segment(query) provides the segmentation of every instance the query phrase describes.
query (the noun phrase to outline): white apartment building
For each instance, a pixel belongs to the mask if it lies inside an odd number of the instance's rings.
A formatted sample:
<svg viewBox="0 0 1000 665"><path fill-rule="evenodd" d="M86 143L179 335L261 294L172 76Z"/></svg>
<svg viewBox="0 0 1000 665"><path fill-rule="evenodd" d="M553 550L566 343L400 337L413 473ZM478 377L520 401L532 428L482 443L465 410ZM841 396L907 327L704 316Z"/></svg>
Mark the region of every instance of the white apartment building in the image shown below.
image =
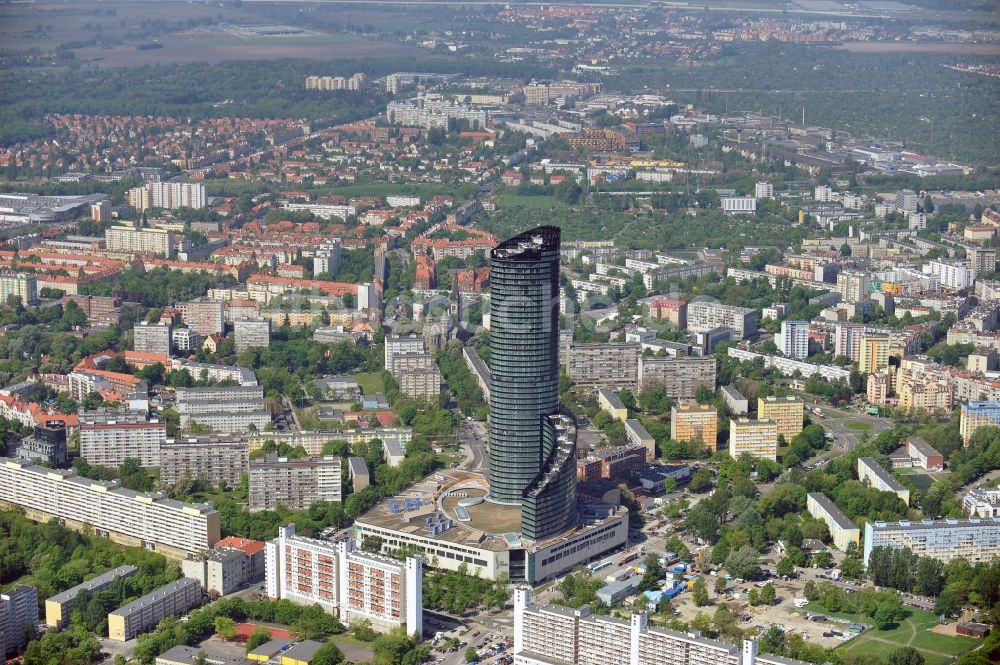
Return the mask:
<svg viewBox="0 0 1000 665"><path fill-rule="evenodd" d="M292 459L274 456L249 462L249 513L275 509L279 504L290 510L307 510L314 502L323 501L341 502L342 478L341 458L332 456Z"/></svg>
<svg viewBox="0 0 1000 665"><path fill-rule="evenodd" d="M171 331L171 337L173 349L178 352L194 352L200 349L204 340L203 336L192 328L177 328Z"/></svg>
<svg viewBox="0 0 1000 665"><path fill-rule="evenodd" d="M368 282L357 284L357 298L356 307L357 311L362 311L370 309L378 309L380 302L378 292L374 283Z"/></svg>
<svg viewBox="0 0 1000 665"><path fill-rule="evenodd" d="M904 486L889 472L880 465L873 457L860 457L858 461L858 474L859 480L873 488L883 492L891 492L895 494L908 505L910 497L909 490Z"/></svg>
<svg viewBox="0 0 1000 665"><path fill-rule="evenodd" d="M992 489L974 489L969 491L963 498L963 508L970 517L989 518L1000 518L1000 488Z"/></svg>
<svg viewBox="0 0 1000 665"><path fill-rule="evenodd" d="M706 301L693 301L687 304L687 319L688 329L692 332L707 332L719 327L726 327L732 330L735 337L742 339L755 335L758 327L758 315L756 309L728 305Z"/></svg>
<svg viewBox="0 0 1000 665"><path fill-rule="evenodd" d="M27 632L30 627L33 633L38 624L38 613L37 590L33 587L25 585L18 585L0 595L0 661L5 660L4 655L8 652L19 651L25 647L27 640Z"/></svg>
<svg viewBox="0 0 1000 665"><path fill-rule="evenodd" d="M861 324L842 323L838 323L835 328L834 343L834 352L836 356L844 356L848 358L853 362L857 362L860 358L861 344L861 339L865 332L865 326Z"/></svg>
<svg viewBox="0 0 1000 665"><path fill-rule="evenodd" d="M219 513L209 504L193 504L172 500L159 493L140 493L120 487L118 481L100 481L81 477L71 470L55 470L23 463L9 458L0 458L0 504L24 507L27 517L40 521L57 518L70 528L79 530L89 525L97 536L107 537L120 544L141 547L177 559L209 549L220 539Z"/></svg>
<svg viewBox="0 0 1000 665"><path fill-rule="evenodd" d="M935 260L930 262L923 267L923 273L938 276L941 286L956 290L965 289L972 285L974 281L974 272L966 262L951 262L940 260Z"/></svg>
<svg viewBox="0 0 1000 665"><path fill-rule="evenodd" d="M342 261L342 247L339 239L333 239L320 246L316 251L313 258L313 273L314 277L323 273L334 275L338 272Z"/></svg>
<svg viewBox="0 0 1000 665"><path fill-rule="evenodd" d="M397 357L409 354L424 354L425 350L424 341L423 337L415 334L411 334L407 336L394 336L386 338L384 344L384 365L386 370L395 375L399 372L396 363Z"/></svg>
<svg viewBox="0 0 1000 665"><path fill-rule="evenodd" d="M809 321L788 321L781 322L781 331L775 335L774 341L779 351L788 358L803 359L809 357Z"/></svg>
<svg viewBox="0 0 1000 665"><path fill-rule="evenodd" d="M285 203L282 208L292 211L305 211L310 212L321 219L328 220L335 218L344 220L357 214L357 208L352 205L319 204L303 203Z"/></svg>
<svg viewBox="0 0 1000 665"><path fill-rule="evenodd" d="M728 215L743 214L754 214L757 207L757 198L748 196L732 196L728 197L721 197L720 200L723 212Z"/></svg>
<svg viewBox="0 0 1000 665"><path fill-rule="evenodd" d="M171 351L171 326L165 323L141 321L133 327L133 347L135 351L159 354L169 356Z"/></svg>
<svg viewBox="0 0 1000 665"><path fill-rule="evenodd" d="M1000 518L986 518L950 519L934 520L887 522L870 522L865 525L864 561L866 565L873 549L877 547L908 548L916 555L933 558L945 563L961 557L971 564L991 561L1000 551Z"/></svg>
<svg viewBox="0 0 1000 665"><path fill-rule="evenodd" d="M755 197L758 199L774 198L774 187L772 183L768 182L757 182L755 185Z"/></svg>
<svg viewBox="0 0 1000 665"><path fill-rule="evenodd" d="M8 297L13 296L19 297L24 305L32 304L38 301L37 279L35 275L31 273L2 272L0 275L0 302L6 303Z"/></svg>
<svg viewBox="0 0 1000 665"><path fill-rule="evenodd" d="M445 99L439 95L429 95L410 99L389 102L386 108L386 116L390 124L429 128L448 128L451 121L463 119L468 121L472 128L485 128L490 117L488 111Z"/></svg>
<svg viewBox="0 0 1000 665"><path fill-rule="evenodd" d="M131 255L151 253L171 259L175 254L175 238L173 232L166 229L156 228L136 228L129 226L115 226L105 230L105 247L110 252L118 252Z"/></svg>
<svg viewBox="0 0 1000 665"><path fill-rule="evenodd" d="M273 600L287 599L294 603L306 605L318 604L326 611L348 625L360 620L368 620L376 630L384 631L404 626L408 635L421 635L423 626L422 605L422 587L423 565L421 558L408 557L404 563L390 558L362 553L355 550L355 542L351 540L336 543L296 535L294 525L279 527L277 539L267 542L265 553L265 581L267 596Z"/></svg>
<svg viewBox="0 0 1000 665"><path fill-rule="evenodd" d="M271 421L271 415L264 402L262 386L244 386L189 388L180 388L176 389L177 405L181 427L187 427L193 422L209 427L215 431L225 433L243 433L252 426L258 431L262 431Z"/></svg>
<svg viewBox="0 0 1000 665"><path fill-rule="evenodd" d="M386 197L386 203L391 207L415 207L420 205L420 196L394 195L390 195Z"/></svg>
<svg viewBox="0 0 1000 665"><path fill-rule="evenodd" d="M515 665L758 665L806 665L802 662L765 654L759 654L756 639L743 640L742 648L719 641L705 638L695 631L685 633L669 629L650 628L646 612L635 613L628 619L592 614L588 606L576 609L553 605L541 606L533 603L531 589L517 588L514 592L514 636L513 661Z"/></svg>
<svg viewBox="0 0 1000 665"><path fill-rule="evenodd" d="M149 419L145 411L108 410L83 413L79 419L79 455L91 464L114 468L119 467L127 458L137 459L143 467L161 467L161 447L166 438L166 424L156 419Z"/></svg>
<svg viewBox="0 0 1000 665"><path fill-rule="evenodd" d="M428 369L401 370L399 377L400 391L405 395L430 401L436 401L441 392L442 375L437 368L432 367Z"/></svg>
<svg viewBox="0 0 1000 665"><path fill-rule="evenodd" d="M196 208L204 208L207 204L205 185L195 183L153 182L128 190L128 204L140 211L152 208L174 209L183 207Z"/></svg>
<svg viewBox="0 0 1000 665"><path fill-rule="evenodd" d="M270 342L271 330L271 320L262 318L254 319L242 318L234 321L235 349L238 353L251 348L267 348Z"/></svg>
<svg viewBox="0 0 1000 665"><path fill-rule="evenodd" d="M814 188L814 200L818 202L831 202L836 201L835 194L829 185L819 185Z"/></svg>

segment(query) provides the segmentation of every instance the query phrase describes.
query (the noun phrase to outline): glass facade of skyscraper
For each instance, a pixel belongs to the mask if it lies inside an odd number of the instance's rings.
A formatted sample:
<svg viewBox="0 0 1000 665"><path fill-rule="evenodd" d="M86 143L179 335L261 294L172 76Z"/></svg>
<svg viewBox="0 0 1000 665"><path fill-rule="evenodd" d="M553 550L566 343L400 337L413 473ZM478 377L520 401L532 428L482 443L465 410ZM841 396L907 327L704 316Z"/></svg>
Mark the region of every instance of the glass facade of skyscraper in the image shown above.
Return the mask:
<svg viewBox="0 0 1000 665"><path fill-rule="evenodd" d="M545 226L528 231L503 242L491 251L491 339L489 365L491 373L489 476L491 501L506 504L521 504L525 490L537 477L545 460L542 450L542 416L555 414L558 404L558 307L560 230L556 227Z"/></svg>

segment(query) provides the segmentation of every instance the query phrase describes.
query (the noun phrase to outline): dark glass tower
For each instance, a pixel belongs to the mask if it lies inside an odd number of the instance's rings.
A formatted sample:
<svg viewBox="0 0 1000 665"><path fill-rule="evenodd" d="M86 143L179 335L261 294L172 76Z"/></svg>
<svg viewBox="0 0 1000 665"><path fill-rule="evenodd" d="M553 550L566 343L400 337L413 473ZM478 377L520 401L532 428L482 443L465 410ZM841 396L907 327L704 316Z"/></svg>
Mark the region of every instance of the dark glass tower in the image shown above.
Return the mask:
<svg viewBox="0 0 1000 665"><path fill-rule="evenodd" d="M576 422L570 415L557 414L542 417L541 426L543 465L536 477L523 493L522 532L525 537L534 540L539 540L561 533L575 524L577 515L576 506Z"/></svg>
<svg viewBox="0 0 1000 665"><path fill-rule="evenodd" d="M558 227L542 226L504 241L491 251L490 355L489 366L491 371L489 472L490 500L501 504L522 504L525 490L535 481L546 460L542 443L542 418L556 413L558 405L558 309L560 232Z"/></svg>

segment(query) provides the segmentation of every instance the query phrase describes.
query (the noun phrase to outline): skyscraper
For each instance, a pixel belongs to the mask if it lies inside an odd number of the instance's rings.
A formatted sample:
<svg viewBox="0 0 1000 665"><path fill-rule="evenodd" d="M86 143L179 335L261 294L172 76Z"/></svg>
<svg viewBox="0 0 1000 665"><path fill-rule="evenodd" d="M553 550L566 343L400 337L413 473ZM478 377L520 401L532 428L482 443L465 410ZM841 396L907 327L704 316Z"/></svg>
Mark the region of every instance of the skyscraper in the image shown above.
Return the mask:
<svg viewBox="0 0 1000 665"><path fill-rule="evenodd" d="M558 402L558 306L560 229L544 225L504 241L491 251L491 339L489 365L491 371L489 499L502 504L521 504L523 490L531 483L542 467L541 417L555 413Z"/></svg>

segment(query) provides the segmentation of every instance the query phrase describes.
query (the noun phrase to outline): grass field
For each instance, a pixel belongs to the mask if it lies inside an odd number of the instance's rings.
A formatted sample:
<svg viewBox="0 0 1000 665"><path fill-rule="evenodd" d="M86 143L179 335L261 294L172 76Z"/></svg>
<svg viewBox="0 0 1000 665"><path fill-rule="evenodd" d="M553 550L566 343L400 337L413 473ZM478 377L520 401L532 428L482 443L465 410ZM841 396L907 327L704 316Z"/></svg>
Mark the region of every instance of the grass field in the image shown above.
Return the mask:
<svg viewBox="0 0 1000 665"><path fill-rule="evenodd" d="M539 210L555 208L565 208L566 204L558 200L553 196L546 195L540 196L523 196L511 191L506 191L497 195L497 201L501 209L515 207L519 206L533 210Z"/></svg>
<svg viewBox="0 0 1000 665"><path fill-rule="evenodd" d="M358 383L364 395L371 395L377 393L384 393L385 387L381 377L379 373L370 372L368 373L360 373L351 375Z"/></svg>
<svg viewBox="0 0 1000 665"><path fill-rule="evenodd" d="M951 657L964 653L978 644L977 639L960 636L951 636L933 632L931 629L938 625L938 617L931 612L908 607L906 617L897 625L887 630L870 629L839 647L847 652L858 655L862 654L876 656L884 660L893 650L906 646L910 646L921 651L927 665L941 665ZM871 621L860 615L848 612L829 612L817 603L811 603L804 608L810 612L836 617L871 626Z"/></svg>
<svg viewBox="0 0 1000 665"><path fill-rule="evenodd" d="M365 184L343 185L312 188L311 192L317 195L331 193L342 195L347 197L362 196L375 196L384 197L388 195L419 195L423 202L438 194L450 194L460 198L464 198L472 194L475 188L472 184L464 184L457 186L439 183L369 183Z"/></svg>
<svg viewBox="0 0 1000 665"><path fill-rule="evenodd" d="M927 473L920 471L908 472L905 470L900 473L907 479L914 484L918 489L927 490L938 480L948 476L948 473L936 474Z"/></svg>
<svg viewBox="0 0 1000 665"><path fill-rule="evenodd" d="M870 422L859 421L857 422L849 422L845 423L845 427L852 430L859 431L866 431L870 430L872 426Z"/></svg>

